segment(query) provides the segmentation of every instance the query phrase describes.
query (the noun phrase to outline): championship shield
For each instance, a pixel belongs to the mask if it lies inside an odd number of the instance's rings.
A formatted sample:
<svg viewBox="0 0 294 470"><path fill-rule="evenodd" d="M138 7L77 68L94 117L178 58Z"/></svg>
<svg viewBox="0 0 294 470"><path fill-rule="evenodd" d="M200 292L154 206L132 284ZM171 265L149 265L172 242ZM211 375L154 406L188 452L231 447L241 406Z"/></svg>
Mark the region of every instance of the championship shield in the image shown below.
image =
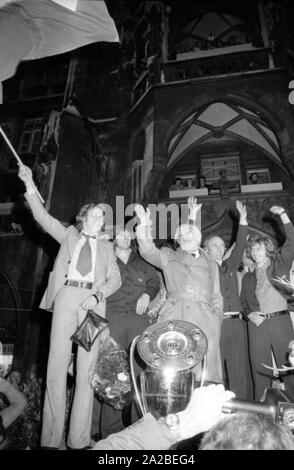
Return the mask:
<svg viewBox="0 0 294 470"><path fill-rule="evenodd" d="M202 330L192 323L179 320L170 320L153 324L146 329L141 336L134 339L131 349L131 371L137 399L143 415L150 411L158 416L165 416L170 413L175 413L183 410L189 402L192 392L195 387L195 377L192 369L202 362L201 387L203 384L205 369L207 345L207 339ZM140 374L140 391L135 378L133 364L134 350L136 343L139 354L147 365L147 369Z"/></svg>

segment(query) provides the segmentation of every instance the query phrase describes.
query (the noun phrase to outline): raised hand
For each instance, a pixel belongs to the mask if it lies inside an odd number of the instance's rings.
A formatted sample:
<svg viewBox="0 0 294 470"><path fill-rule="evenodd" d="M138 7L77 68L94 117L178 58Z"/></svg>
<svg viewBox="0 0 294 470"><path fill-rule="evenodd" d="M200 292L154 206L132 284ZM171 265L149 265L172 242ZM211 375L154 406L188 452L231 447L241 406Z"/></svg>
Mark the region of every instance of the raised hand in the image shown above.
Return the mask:
<svg viewBox="0 0 294 470"><path fill-rule="evenodd" d="M202 204L197 204L197 198L193 196L190 196L188 199L188 209L189 213L188 218L195 221L197 216L198 211L202 210L201 209Z"/></svg>
<svg viewBox="0 0 294 470"><path fill-rule="evenodd" d="M22 166L20 166L19 169L18 175L19 177L25 184L28 183L33 180L32 172L30 168L24 165Z"/></svg>
<svg viewBox="0 0 294 470"><path fill-rule="evenodd" d="M137 203L134 209L136 214L139 219L140 225L151 225L150 214L150 210L148 209L145 211L144 207L142 205L138 204Z"/></svg>
<svg viewBox="0 0 294 470"><path fill-rule="evenodd" d="M282 215L280 214L286 210L283 207L279 206L273 206L269 209L273 214L280 215Z"/></svg>
<svg viewBox="0 0 294 470"><path fill-rule="evenodd" d="M92 309L97 305L97 300L92 294L85 299L84 300L80 305L83 310L87 310Z"/></svg>
<svg viewBox="0 0 294 470"><path fill-rule="evenodd" d="M240 215L240 217L245 217L243 218L247 217L247 210L246 205L241 202L242 201L237 200L236 203L236 207Z"/></svg>

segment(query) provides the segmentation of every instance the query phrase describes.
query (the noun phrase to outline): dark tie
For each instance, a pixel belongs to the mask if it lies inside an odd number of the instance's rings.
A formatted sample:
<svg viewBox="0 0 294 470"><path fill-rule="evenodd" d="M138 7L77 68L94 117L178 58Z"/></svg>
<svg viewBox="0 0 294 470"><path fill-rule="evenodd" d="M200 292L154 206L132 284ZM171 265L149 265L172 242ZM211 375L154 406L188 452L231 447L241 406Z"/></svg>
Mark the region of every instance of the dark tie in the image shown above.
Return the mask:
<svg viewBox="0 0 294 470"><path fill-rule="evenodd" d="M86 239L86 241L82 247L80 251L79 256L77 262L76 269L82 276L86 276L92 269L92 253L90 244L89 239L92 238L97 238L84 234L83 235Z"/></svg>

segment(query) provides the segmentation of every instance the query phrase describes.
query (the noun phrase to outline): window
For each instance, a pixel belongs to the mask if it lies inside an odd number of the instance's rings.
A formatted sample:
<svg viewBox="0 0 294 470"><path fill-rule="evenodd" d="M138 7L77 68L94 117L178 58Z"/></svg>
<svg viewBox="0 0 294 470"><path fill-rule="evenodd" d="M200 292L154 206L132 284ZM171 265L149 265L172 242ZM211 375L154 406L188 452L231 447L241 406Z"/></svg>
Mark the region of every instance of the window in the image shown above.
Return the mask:
<svg viewBox="0 0 294 470"><path fill-rule="evenodd" d="M262 184L269 183L270 181L269 169L267 168L260 168L258 169L253 169L247 170L247 184Z"/></svg>
<svg viewBox="0 0 294 470"><path fill-rule="evenodd" d="M37 118L35 119L30 119L25 121L22 132L18 149L20 153L32 153L36 154L39 152L41 141L42 135L42 131L41 127L42 127L43 118Z"/></svg>

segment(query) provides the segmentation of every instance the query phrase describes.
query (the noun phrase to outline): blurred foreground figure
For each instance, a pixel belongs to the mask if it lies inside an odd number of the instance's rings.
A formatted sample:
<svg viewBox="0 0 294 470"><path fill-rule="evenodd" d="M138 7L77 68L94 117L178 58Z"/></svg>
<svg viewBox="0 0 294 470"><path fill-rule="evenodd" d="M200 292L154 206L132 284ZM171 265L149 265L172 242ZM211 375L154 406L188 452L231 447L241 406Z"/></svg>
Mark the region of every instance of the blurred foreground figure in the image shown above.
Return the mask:
<svg viewBox="0 0 294 470"><path fill-rule="evenodd" d="M192 394L191 399L185 410L156 419L151 413L147 413L142 419L124 430L105 439L100 441L94 446L93 450L166 450L183 440L189 439L196 435L207 431L223 417L222 408L224 403L234 397L233 393L224 389L223 385L209 385L209 386L195 389Z"/></svg>
<svg viewBox="0 0 294 470"><path fill-rule="evenodd" d="M251 413L237 413L223 419L210 430L203 438L201 443L200 450L294 450L294 438L289 429L282 425L276 423L270 418Z"/></svg>
<svg viewBox="0 0 294 470"><path fill-rule="evenodd" d="M16 389L13 385L3 378L0 377L0 393L3 394L9 403L9 405L5 408L0 411L0 444L5 438L6 431L9 426L19 417L26 407L27 401L24 395Z"/></svg>

